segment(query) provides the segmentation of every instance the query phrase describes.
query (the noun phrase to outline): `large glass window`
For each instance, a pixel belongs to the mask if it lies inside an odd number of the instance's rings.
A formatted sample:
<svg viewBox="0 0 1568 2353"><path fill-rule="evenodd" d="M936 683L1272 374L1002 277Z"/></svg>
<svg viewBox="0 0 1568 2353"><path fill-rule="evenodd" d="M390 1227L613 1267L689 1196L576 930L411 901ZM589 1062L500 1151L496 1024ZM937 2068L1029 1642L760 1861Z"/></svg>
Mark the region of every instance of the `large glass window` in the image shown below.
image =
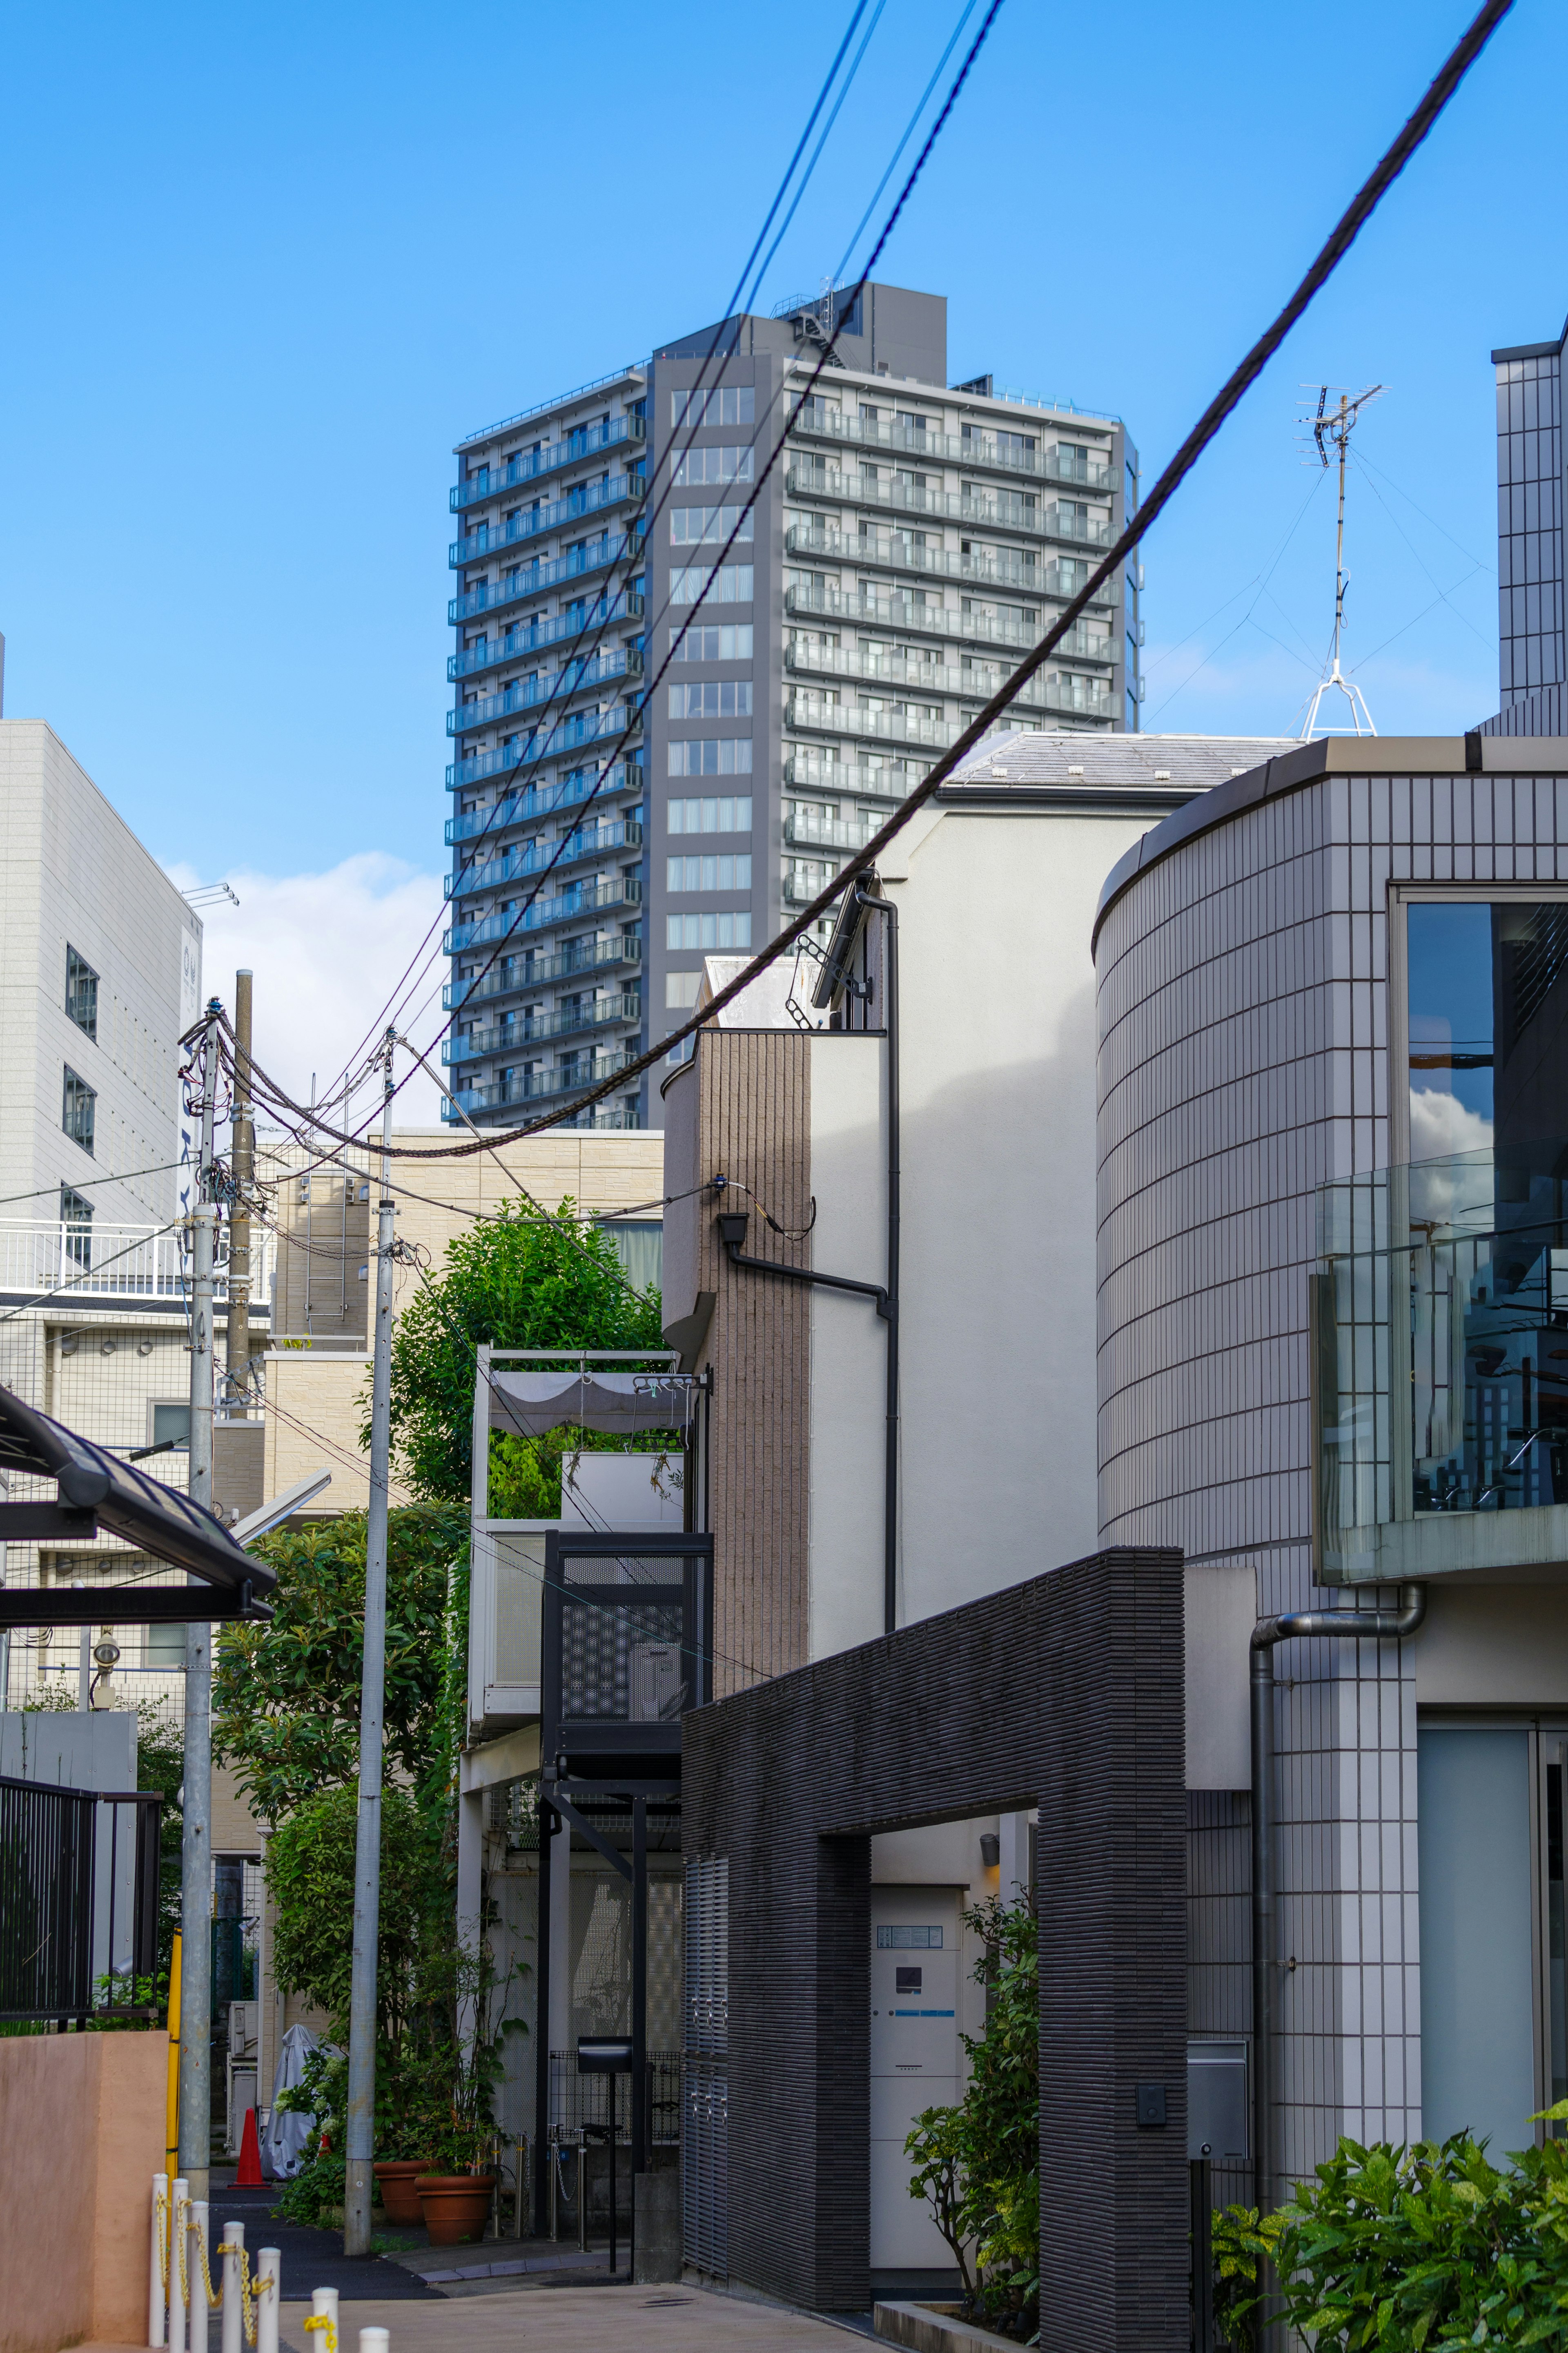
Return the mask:
<svg viewBox="0 0 1568 2353"><path fill-rule="evenodd" d="M752 746L750 738L672 739L668 745L668 772L671 776L751 774L752 766Z"/></svg>
<svg viewBox="0 0 1568 2353"><path fill-rule="evenodd" d="M733 533L742 542L754 537L755 512L743 511L739 505L672 508L670 512L670 538L673 544L699 544L728 542Z"/></svg>
<svg viewBox="0 0 1568 2353"><path fill-rule="evenodd" d="M68 1066L64 1070L62 1119L63 1132L90 1155L94 1152L96 1092Z"/></svg>
<svg viewBox="0 0 1568 2353"><path fill-rule="evenodd" d="M753 478L753 451L749 445L689 448L679 458L671 475L671 487L733 481L751 481Z"/></svg>
<svg viewBox="0 0 1568 2353"><path fill-rule="evenodd" d="M91 1224L93 1214L93 1203L73 1187L62 1183L60 1189L60 1213L68 1255L79 1268L89 1269L91 1264Z"/></svg>
<svg viewBox="0 0 1568 2353"><path fill-rule="evenodd" d="M751 680L742 679L675 684L668 687L668 716L674 720L751 716L752 712L752 685Z"/></svg>
<svg viewBox="0 0 1568 2353"><path fill-rule="evenodd" d="M69 1018L90 1039L96 1040L99 975L74 948L67 944L66 1008Z"/></svg>
<svg viewBox="0 0 1568 2353"><path fill-rule="evenodd" d="M750 385L725 385L704 391L677 391L672 394L672 425L690 428L754 423L754 387Z"/></svg>
<svg viewBox="0 0 1568 2353"><path fill-rule="evenodd" d="M1415 902L1406 908L1410 1158L1417 1160L1498 1145L1500 1157L1512 1158L1521 1146L1549 1146L1554 1162L1568 1140L1568 901Z"/></svg>

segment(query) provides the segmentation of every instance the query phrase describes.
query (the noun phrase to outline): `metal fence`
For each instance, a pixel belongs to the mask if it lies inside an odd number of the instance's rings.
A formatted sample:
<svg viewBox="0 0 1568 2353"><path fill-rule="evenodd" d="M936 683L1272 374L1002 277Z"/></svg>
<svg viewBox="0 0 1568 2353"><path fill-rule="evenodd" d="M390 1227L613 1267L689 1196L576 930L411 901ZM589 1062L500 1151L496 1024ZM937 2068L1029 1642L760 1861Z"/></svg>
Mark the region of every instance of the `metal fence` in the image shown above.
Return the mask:
<svg viewBox="0 0 1568 2353"><path fill-rule="evenodd" d="M551 2052L551 2127L556 2141L574 2144L581 2138L584 2126L602 2126L610 2122L610 2103L613 2091L617 2141L629 2141L631 2130L631 2081L629 2073L580 2073L574 2051ZM676 2146L680 2137L682 2059L679 2052L648 2052L650 2137L654 2146Z"/></svg>
<svg viewBox="0 0 1568 2353"><path fill-rule="evenodd" d="M97 1793L0 1777L0 2021L81 2024L96 2016L154 2017L162 1796L152 1792Z"/></svg>

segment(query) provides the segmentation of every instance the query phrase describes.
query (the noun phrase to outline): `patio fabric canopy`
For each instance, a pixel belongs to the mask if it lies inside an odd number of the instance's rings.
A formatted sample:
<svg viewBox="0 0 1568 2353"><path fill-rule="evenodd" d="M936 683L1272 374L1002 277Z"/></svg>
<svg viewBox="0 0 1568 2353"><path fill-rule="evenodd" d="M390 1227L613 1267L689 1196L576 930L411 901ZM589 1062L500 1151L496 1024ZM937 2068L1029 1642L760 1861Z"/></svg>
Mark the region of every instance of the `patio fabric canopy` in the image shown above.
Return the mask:
<svg viewBox="0 0 1568 2353"><path fill-rule="evenodd" d="M685 1428L690 1413L690 1385L689 1379L662 1373L613 1373L596 1370L493 1371L489 1377L491 1427L523 1436L538 1436L563 1426L576 1426L598 1431L623 1434Z"/></svg>

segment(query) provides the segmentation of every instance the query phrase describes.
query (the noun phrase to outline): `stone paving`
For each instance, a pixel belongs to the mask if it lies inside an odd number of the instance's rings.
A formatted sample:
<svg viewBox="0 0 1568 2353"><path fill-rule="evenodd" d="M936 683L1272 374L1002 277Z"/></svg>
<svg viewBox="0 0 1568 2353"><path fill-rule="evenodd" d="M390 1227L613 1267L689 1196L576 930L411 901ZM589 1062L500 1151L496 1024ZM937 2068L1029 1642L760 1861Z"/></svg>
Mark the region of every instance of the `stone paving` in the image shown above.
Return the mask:
<svg viewBox="0 0 1568 2353"><path fill-rule="evenodd" d="M846 2331L832 2323L688 2285L605 2285L587 2288L519 2289L473 2299L450 2295L427 2303L340 2300L340 2353L357 2353L357 2331L369 2325L389 2328L391 2353L845 2353ZM288 2305L281 2315L280 2344L289 2353L319 2353L318 2339L303 2332L304 2308Z"/></svg>

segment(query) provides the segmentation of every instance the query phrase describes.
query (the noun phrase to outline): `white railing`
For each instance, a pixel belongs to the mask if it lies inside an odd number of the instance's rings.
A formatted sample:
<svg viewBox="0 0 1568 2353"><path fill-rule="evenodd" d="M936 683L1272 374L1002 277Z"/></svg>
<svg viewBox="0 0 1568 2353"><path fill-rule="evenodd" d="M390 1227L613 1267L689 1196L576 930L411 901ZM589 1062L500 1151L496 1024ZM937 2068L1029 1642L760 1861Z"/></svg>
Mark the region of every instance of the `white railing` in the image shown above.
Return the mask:
<svg viewBox="0 0 1568 2353"><path fill-rule="evenodd" d="M95 1219L83 1227L58 1221L0 1221L0 1290L10 1296L74 1294L79 1297L175 1300L189 1294L192 1278L190 1229L183 1220L170 1229L110 1224ZM252 1300L259 1303L268 1298L274 1252L274 1237L252 1222L250 1286ZM220 1228L216 1298L226 1299L227 1228Z"/></svg>

